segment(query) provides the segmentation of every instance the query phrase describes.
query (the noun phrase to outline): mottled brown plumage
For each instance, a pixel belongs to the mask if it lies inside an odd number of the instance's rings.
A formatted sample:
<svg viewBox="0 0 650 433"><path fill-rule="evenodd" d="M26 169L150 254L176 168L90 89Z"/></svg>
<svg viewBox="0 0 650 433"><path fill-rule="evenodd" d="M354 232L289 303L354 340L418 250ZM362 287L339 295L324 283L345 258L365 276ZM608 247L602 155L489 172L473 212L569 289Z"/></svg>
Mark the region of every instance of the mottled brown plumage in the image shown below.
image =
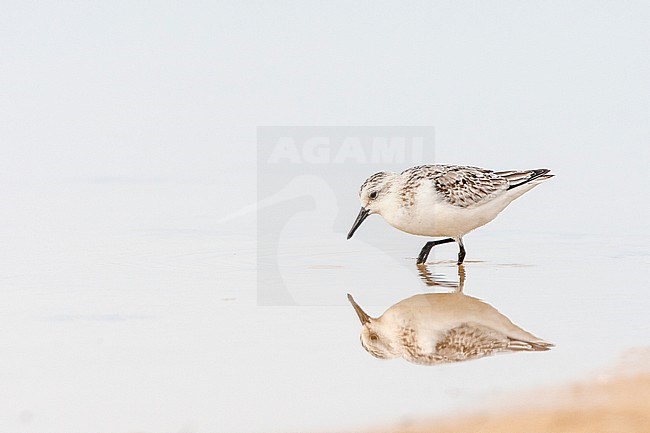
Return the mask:
<svg viewBox="0 0 650 433"><path fill-rule="evenodd" d="M446 237L447 239L428 242L422 249L418 257L417 263L425 263L433 245L455 241L459 246L458 263L463 263L465 252L462 237L473 230L490 222L513 201L540 183L552 177L548 169L496 171L470 166L446 165L420 165L406 170L401 173L378 172L372 175L362 184L359 194L362 207L348 234L349 240L368 215L379 214L392 226L407 233L430 237Z"/></svg>
<svg viewBox="0 0 650 433"><path fill-rule="evenodd" d="M515 325L505 316L483 301L458 293L436 293L416 295L391 306L380 318L371 318L348 296L362 322L361 342L364 348L372 355L381 359L401 357L412 363L423 365L432 365L465 361L501 353L524 351L545 351L550 349L553 345L538 338Z"/></svg>

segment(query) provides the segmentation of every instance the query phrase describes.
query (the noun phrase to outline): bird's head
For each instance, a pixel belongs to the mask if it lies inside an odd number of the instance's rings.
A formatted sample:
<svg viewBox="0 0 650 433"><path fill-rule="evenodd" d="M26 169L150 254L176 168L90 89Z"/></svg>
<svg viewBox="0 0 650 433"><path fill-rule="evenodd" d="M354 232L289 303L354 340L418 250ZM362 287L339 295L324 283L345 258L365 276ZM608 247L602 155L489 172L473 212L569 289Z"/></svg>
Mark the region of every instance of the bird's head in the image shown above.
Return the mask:
<svg viewBox="0 0 650 433"><path fill-rule="evenodd" d="M366 314L349 293L347 296L361 322L362 326L360 337L361 343L365 350L375 357L381 359L390 359L399 357L399 353L391 343L391 338L383 332L380 319L372 318Z"/></svg>
<svg viewBox="0 0 650 433"><path fill-rule="evenodd" d="M377 213L382 215L382 210L386 209L395 199L394 195L390 193L395 182L394 182L396 174L387 172L378 172L367 178L361 186L359 193L359 197L361 204L361 209L351 229L348 234L347 238L350 239L354 233L365 219L370 215Z"/></svg>

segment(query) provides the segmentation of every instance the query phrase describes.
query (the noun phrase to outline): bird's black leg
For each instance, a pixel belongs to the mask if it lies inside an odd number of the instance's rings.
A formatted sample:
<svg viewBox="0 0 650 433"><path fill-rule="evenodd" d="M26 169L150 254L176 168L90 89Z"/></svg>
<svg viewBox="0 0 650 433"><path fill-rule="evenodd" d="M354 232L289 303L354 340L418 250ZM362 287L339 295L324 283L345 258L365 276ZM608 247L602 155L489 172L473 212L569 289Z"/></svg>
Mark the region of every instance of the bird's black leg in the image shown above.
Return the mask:
<svg viewBox="0 0 650 433"><path fill-rule="evenodd" d="M463 263L466 253L463 243L462 238L455 239L459 246L458 260L457 264L460 265Z"/></svg>
<svg viewBox="0 0 650 433"><path fill-rule="evenodd" d="M419 255L417 260L417 264L421 264L425 263L433 246L447 243L455 241L451 238L440 240L427 242L422 249Z"/></svg>

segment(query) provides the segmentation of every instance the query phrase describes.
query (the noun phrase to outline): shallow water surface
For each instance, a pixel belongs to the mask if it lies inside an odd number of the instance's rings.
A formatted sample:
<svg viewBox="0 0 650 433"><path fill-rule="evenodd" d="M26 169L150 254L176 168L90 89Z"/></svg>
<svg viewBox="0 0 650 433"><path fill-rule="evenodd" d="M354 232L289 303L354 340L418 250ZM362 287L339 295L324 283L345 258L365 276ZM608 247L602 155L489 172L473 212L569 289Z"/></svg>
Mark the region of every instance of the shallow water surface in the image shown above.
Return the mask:
<svg viewBox="0 0 650 433"><path fill-rule="evenodd" d="M20 432L67 431L136 431L284 432L349 429L463 410L510 392L579 377L613 360L623 349L649 344L646 238L507 231L508 219L467 236L464 294L485 301L527 331L557 346L548 352L503 354L460 363L418 366L401 360L377 360L365 351L359 341L360 321L345 296L351 292L371 316L377 316L398 301L419 293L454 291L459 279L455 245L436 246L425 269L414 264L423 240L388 229L381 220L368 221L352 241L345 241L345 229L305 230L313 219L297 215L275 244L256 238L253 213L224 224L215 224L214 204L202 199L211 195L212 185L190 185L196 195L187 195L188 185L74 184L32 187L18 186L4 192L16 205L2 215L4 244L0 314L0 373L2 380L0 430Z"/></svg>

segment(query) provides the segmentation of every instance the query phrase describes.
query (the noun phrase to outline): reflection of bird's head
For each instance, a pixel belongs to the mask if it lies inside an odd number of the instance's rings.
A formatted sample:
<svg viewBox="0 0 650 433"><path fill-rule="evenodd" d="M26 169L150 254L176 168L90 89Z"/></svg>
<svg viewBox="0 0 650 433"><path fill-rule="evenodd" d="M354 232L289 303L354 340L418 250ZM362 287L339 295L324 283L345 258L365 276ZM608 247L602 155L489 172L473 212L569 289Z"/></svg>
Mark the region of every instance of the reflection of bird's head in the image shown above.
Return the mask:
<svg viewBox="0 0 650 433"><path fill-rule="evenodd" d="M352 296L348 294L348 298L361 322L362 326L360 338L361 343L365 350L375 357L382 359L389 359L396 358L400 356L399 350L393 344L391 336L385 332L381 322L381 318L372 318L365 313L355 301Z"/></svg>

